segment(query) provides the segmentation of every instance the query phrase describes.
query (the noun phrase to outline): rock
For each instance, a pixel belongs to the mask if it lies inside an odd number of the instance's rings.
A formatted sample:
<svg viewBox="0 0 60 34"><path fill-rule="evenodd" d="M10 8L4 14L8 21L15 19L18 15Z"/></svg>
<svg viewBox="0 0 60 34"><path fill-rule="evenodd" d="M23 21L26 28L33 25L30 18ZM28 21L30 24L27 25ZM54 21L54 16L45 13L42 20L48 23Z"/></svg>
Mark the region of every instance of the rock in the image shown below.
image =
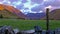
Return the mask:
<svg viewBox="0 0 60 34"><path fill-rule="evenodd" d="M0 34L15 34L11 26L4 26L0 28Z"/></svg>

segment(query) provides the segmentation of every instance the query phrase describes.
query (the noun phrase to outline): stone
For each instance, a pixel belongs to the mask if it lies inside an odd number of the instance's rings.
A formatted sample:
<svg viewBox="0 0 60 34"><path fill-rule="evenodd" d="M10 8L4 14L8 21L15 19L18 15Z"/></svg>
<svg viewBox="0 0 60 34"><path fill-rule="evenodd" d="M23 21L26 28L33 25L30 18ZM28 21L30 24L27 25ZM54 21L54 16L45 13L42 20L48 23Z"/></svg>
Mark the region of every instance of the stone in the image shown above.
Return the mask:
<svg viewBox="0 0 60 34"><path fill-rule="evenodd" d="M42 30L40 26L34 26L35 30L35 33L40 34L42 34Z"/></svg>
<svg viewBox="0 0 60 34"><path fill-rule="evenodd" d="M59 28L55 30L55 34L60 34L60 28Z"/></svg>
<svg viewBox="0 0 60 34"><path fill-rule="evenodd" d="M4 26L0 28L0 34L9 34L7 33L11 34L15 34L11 26Z"/></svg>

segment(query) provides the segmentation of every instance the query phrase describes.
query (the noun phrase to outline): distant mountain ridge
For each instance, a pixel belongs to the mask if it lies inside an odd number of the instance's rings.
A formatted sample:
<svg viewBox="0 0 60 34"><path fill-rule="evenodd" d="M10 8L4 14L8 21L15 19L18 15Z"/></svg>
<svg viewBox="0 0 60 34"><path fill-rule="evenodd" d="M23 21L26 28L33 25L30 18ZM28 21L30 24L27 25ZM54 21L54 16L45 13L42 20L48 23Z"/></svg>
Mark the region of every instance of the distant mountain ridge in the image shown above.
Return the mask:
<svg viewBox="0 0 60 34"><path fill-rule="evenodd" d="M28 13L27 15L28 19L34 20L38 20L42 18L47 14L43 13Z"/></svg>

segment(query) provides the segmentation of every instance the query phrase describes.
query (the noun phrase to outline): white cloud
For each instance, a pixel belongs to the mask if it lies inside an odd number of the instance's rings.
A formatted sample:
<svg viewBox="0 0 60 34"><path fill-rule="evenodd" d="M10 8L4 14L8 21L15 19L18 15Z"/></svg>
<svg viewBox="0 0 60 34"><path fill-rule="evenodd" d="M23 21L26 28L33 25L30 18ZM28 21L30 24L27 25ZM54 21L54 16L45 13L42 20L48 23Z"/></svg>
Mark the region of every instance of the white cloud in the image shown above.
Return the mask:
<svg viewBox="0 0 60 34"><path fill-rule="evenodd" d="M43 0L45 2L49 0Z"/></svg>
<svg viewBox="0 0 60 34"><path fill-rule="evenodd" d="M43 13L43 11L39 11L38 13Z"/></svg>
<svg viewBox="0 0 60 34"><path fill-rule="evenodd" d="M20 2L23 0L3 0L4 1L0 2L0 4L5 4L13 6L14 6L16 9L18 5L18 7L20 10L24 9L24 10L22 12L27 14L28 13L39 13L37 12L42 13L44 8L51 8L52 6L56 7L60 7L60 0L37 0L39 1L35 0L26 0L28 1L24 3ZM19 7L21 4L21 3L24 4L23 7ZM25 9L23 8L30 8L27 10ZM35 9L36 11L31 11L31 9L34 10ZM38 9L40 11L37 11ZM34 7L35 7L36 8L34 8ZM21 8L23 9L20 9ZM44 9L44 11L45 11L45 10ZM0 1L1 1L1 0L0 0Z"/></svg>
<svg viewBox="0 0 60 34"><path fill-rule="evenodd" d="M51 9L53 7L50 5L46 7L45 6L45 10L47 8Z"/></svg>
<svg viewBox="0 0 60 34"><path fill-rule="evenodd" d="M3 4L1 1L0 4Z"/></svg>

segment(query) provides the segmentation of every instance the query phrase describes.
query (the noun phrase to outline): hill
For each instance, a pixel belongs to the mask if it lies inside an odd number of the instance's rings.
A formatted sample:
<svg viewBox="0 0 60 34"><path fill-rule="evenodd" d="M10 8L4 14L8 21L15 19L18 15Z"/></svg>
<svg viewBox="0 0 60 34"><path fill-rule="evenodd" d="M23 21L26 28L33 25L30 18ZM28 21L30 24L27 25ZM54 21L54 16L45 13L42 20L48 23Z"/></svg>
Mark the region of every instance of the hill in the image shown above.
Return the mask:
<svg viewBox="0 0 60 34"><path fill-rule="evenodd" d="M3 17L14 18L20 18L25 19L26 17L21 11L17 9L12 6L1 4L0 5L0 14L4 15L3 16Z"/></svg>
<svg viewBox="0 0 60 34"><path fill-rule="evenodd" d="M39 20L46 15L44 14L46 13L28 13L27 15L28 19L33 20Z"/></svg>
<svg viewBox="0 0 60 34"><path fill-rule="evenodd" d="M60 20L60 9L54 9L56 10L52 10L49 14L49 19ZM42 19L46 19L46 16L42 18Z"/></svg>
<svg viewBox="0 0 60 34"><path fill-rule="evenodd" d="M0 10L0 18L2 16L4 18L18 18L18 16L12 13L7 10Z"/></svg>

